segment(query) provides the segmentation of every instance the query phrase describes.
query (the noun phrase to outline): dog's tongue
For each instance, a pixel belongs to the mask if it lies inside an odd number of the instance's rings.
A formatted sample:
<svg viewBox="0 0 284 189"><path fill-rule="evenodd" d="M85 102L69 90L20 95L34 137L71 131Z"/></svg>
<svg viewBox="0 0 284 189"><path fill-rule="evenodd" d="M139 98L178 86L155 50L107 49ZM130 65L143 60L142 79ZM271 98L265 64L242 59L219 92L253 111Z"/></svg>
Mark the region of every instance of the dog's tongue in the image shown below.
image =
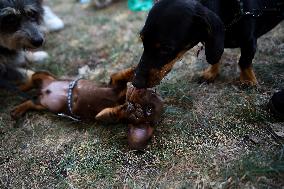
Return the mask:
<svg viewBox="0 0 284 189"><path fill-rule="evenodd" d="M141 150L145 148L147 145L153 134L153 127L149 125L151 124L145 123L146 124L134 125L129 125L128 137L128 141L130 148L137 150Z"/></svg>

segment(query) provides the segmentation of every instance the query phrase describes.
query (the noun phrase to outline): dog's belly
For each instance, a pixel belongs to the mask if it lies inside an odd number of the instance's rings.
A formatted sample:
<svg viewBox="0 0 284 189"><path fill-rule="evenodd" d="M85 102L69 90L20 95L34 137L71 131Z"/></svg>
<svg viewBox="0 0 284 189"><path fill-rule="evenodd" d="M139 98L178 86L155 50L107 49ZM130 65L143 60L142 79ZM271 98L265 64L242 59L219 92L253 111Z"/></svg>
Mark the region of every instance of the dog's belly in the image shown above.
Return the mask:
<svg viewBox="0 0 284 189"><path fill-rule="evenodd" d="M74 91L74 106L73 113L83 118L95 118L95 117L99 112L105 108L112 107L116 105L117 105L118 95L110 88L99 87L95 84L92 82L85 80L80 80L77 87Z"/></svg>
<svg viewBox="0 0 284 189"><path fill-rule="evenodd" d="M55 81L51 83L46 87L41 90L40 101L41 104L49 110L55 113L61 113L61 112L65 113L67 105L67 94L69 82L67 81Z"/></svg>

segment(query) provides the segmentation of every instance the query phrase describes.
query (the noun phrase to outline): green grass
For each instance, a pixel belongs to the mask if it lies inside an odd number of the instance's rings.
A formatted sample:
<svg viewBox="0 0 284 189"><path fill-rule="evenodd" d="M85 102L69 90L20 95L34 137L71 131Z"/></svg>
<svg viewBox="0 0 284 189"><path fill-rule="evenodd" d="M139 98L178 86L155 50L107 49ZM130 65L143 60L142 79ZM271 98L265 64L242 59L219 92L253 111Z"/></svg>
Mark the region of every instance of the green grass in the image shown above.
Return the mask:
<svg viewBox="0 0 284 189"><path fill-rule="evenodd" d="M227 166L226 170L224 170L224 176L226 181L230 178L233 178L231 182L232 183L228 183L230 186L235 188L240 187L239 184L244 182L252 182L249 184L254 184L258 188L265 188L269 187L274 188L281 188L283 183L282 183L281 179L283 179L284 165L284 158L283 156L284 148L279 148L273 149L264 152L263 149L259 148L248 154L246 154L241 158L237 161L231 163L233 164ZM274 154L273 151L278 151L278 153ZM266 154L269 153L270 155Z"/></svg>
<svg viewBox="0 0 284 189"><path fill-rule="evenodd" d="M0 188L163 188L283 188L283 147L274 141L265 127L279 125L283 127L284 123L276 120L266 111L266 105L274 91L283 87L284 83L283 49L284 35L282 24L259 40L259 49L254 61L254 68L260 84L259 88L244 88L236 85L235 80L239 75L236 64L239 56L239 50L225 50L222 72L215 82L210 84L198 83L199 73L208 66L204 58L195 58L196 48L188 52L156 89L164 97L165 109L161 123L156 126L154 136L145 151L131 151L127 143L127 126L122 124L118 125L103 125L96 123L74 122L47 112L30 112L17 122L11 119L9 113L13 107L23 100L8 92L0 91ZM48 34L44 50L48 51L50 57L44 64L30 65L33 70L47 70L59 77L77 76L80 68L88 66L90 73L82 73L85 78L102 82L108 81L109 75L114 72L137 64L143 50L138 38L138 34L144 23L147 13L133 13L127 10L126 2L120 2L104 10L83 9L79 4L72 1L55 0L49 3L63 19L66 25L65 29L57 33Z"/></svg>

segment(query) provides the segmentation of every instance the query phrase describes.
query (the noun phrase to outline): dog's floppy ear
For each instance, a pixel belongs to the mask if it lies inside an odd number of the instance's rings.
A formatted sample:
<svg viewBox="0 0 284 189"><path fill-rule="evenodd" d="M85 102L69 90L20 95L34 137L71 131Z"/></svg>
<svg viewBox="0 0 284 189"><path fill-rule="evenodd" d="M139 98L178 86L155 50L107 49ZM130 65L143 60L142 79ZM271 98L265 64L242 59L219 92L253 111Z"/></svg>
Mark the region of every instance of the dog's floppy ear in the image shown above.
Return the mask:
<svg viewBox="0 0 284 189"><path fill-rule="evenodd" d="M224 25L220 18L215 13L204 6L200 4L196 9L197 14L195 15L195 19L198 24L198 26L201 30L202 33L205 34L204 39L203 39L205 43L205 52L207 61L209 64L213 64L218 63L223 53L224 49L225 34L225 30Z"/></svg>

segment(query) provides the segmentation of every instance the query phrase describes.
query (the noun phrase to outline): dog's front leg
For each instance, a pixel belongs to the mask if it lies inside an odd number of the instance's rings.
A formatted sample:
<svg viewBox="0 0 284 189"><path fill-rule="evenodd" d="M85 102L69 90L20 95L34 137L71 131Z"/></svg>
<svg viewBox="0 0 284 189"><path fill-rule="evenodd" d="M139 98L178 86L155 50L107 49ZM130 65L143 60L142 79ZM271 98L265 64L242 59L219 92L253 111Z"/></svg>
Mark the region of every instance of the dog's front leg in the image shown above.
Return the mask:
<svg viewBox="0 0 284 189"><path fill-rule="evenodd" d="M128 107L126 103L123 105L121 105L110 108L106 108L104 109L96 115L95 119L98 121L104 122L107 123L116 123L122 121L126 121L128 117L127 107Z"/></svg>
<svg viewBox="0 0 284 189"><path fill-rule="evenodd" d="M22 116L29 110L45 110L46 108L40 104L35 104L32 100L28 100L23 103L15 107L11 112L11 114L12 118L16 119L21 117Z"/></svg>
<svg viewBox="0 0 284 189"><path fill-rule="evenodd" d="M115 73L111 75L109 85L114 86L112 87L122 86L120 85L125 85L125 88L127 83L127 82L131 82L133 80L134 74L134 68L130 68L123 70L119 72Z"/></svg>
<svg viewBox="0 0 284 189"><path fill-rule="evenodd" d="M213 82L219 74L221 62L220 60L218 63L211 65L207 69L203 71L202 75L204 80L206 80L208 82Z"/></svg>
<svg viewBox="0 0 284 189"><path fill-rule="evenodd" d="M253 60L256 50L256 48L257 44L256 39L251 39L245 44L241 46L241 56L239 61L240 71L241 69L240 78L241 83L252 86L254 86L258 84L254 71L253 72L252 61Z"/></svg>

